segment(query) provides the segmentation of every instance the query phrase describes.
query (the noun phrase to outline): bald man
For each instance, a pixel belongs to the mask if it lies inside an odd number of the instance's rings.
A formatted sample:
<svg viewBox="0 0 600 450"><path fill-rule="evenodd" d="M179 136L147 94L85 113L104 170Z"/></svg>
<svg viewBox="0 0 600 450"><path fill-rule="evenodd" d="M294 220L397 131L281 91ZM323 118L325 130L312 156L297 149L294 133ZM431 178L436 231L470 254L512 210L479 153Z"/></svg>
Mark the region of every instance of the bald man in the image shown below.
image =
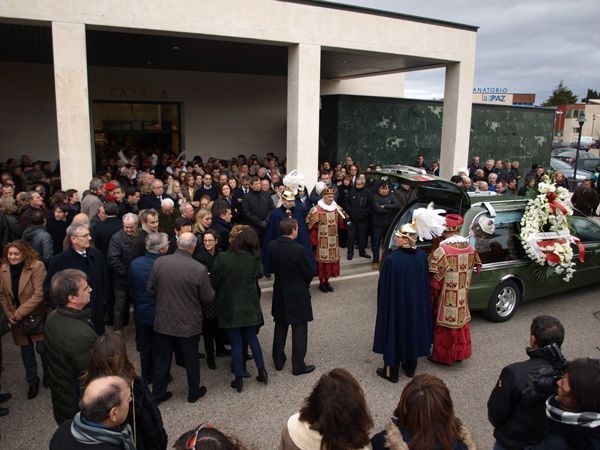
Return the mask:
<svg viewBox="0 0 600 450"><path fill-rule="evenodd" d="M134 450L131 428L129 424L122 426L127 419L131 397L131 390L128 383L123 378L116 376L107 376L94 379L87 386L79 403L80 410L73 419L63 423L57 430L52 438L49 446L50 450L66 449L77 450L100 448L105 449L121 449Z"/></svg>
<svg viewBox="0 0 600 450"><path fill-rule="evenodd" d="M193 403L206 394L206 388L200 385L200 372L198 352L198 344L202 329L202 304L214 301L215 294L210 282L206 267L191 257L195 250L197 239L195 235L189 232L184 232L179 236L175 253L158 258L154 264L147 284L148 292L156 297L156 308L154 330L156 334L155 347L155 363L153 379L153 395L157 403L167 400L171 397L171 393L166 391L173 352L176 345L180 348L186 369L188 386L188 402Z"/></svg>

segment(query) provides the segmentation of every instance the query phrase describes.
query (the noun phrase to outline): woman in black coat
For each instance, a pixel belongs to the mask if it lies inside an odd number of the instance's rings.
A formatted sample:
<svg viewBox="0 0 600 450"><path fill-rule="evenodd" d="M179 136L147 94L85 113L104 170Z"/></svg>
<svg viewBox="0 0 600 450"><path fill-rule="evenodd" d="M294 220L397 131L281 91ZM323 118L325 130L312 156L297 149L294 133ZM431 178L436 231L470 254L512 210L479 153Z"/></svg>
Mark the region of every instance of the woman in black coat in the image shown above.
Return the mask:
<svg viewBox="0 0 600 450"><path fill-rule="evenodd" d="M217 318L215 302L203 304L203 333L207 364L210 369L215 370L216 368L215 356L225 356L231 354L229 350L225 348L224 343L225 342L224 333L218 329ZM210 274L216 258L221 251L218 245L219 240L217 232L209 228L202 236L202 247L194 254L194 258L205 266Z"/></svg>
<svg viewBox="0 0 600 450"><path fill-rule="evenodd" d="M81 376L80 392L84 392L85 388L91 380L100 376L119 376L130 382L132 390L132 403L129 408L128 417L126 423L130 425L133 433L134 446L138 450L150 449L155 450L166 450L168 438L163 423L161 413L153 401L151 394L145 381L135 373L135 368L128 358L125 342L122 337L114 333L109 333L101 336L97 339L92 350L91 360L87 370Z"/></svg>

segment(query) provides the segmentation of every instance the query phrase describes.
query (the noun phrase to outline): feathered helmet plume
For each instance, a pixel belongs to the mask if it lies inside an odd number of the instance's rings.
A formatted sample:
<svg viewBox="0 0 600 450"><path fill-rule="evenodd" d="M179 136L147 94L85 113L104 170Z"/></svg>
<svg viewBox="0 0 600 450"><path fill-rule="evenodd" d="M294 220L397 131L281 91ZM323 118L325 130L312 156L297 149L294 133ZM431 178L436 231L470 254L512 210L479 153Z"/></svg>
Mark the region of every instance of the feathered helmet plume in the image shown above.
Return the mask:
<svg viewBox="0 0 600 450"><path fill-rule="evenodd" d="M446 229L446 218L440 214L443 214L447 212L442 209L434 209L434 205L432 201L427 208L419 208L414 210L413 214L414 226L417 232L420 241L429 240L442 235Z"/></svg>
<svg viewBox="0 0 600 450"><path fill-rule="evenodd" d="M293 170L283 178L283 183L295 196L301 190L303 190L305 186L305 177L297 172L297 170Z"/></svg>

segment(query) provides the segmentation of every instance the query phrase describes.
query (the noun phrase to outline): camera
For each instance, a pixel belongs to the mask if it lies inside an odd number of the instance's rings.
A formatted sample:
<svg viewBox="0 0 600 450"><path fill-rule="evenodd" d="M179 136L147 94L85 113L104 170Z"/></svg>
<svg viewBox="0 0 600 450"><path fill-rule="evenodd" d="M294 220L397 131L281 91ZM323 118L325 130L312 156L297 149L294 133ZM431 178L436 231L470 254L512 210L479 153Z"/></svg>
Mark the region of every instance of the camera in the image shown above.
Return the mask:
<svg viewBox="0 0 600 450"><path fill-rule="evenodd" d="M523 391L524 396L532 403L544 401L549 397L557 393L557 387L556 383L564 374L568 366L568 362L563 356L559 346L555 342L538 350L543 352L543 359L551 366L544 366L534 370L528 374L528 381L527 385Z"/></svg>

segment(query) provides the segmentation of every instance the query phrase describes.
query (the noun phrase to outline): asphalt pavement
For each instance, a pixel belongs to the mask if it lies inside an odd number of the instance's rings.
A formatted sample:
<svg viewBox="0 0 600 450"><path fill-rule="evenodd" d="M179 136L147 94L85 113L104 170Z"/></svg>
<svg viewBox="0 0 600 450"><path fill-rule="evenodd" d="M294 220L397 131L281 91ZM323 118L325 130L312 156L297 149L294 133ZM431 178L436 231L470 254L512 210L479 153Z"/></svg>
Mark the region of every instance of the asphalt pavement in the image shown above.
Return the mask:
<svg viewBox="0 0 600 450"><path fill-rule="evenodd" d="M201 363L202 382L208 389L207 395L194 404L187 403L185 371L173 364L174 381L169 385L174 397L160 406L171 446L180 434L205 421L211 421L215 426L238 436L243 442L265 450L277 448L281 431L288 417L297 411L322 373L337 367L345 367L357 378L363 387L375 424L373 433L381 430L391 414L408 379L402 376L398 384L391 384L377 377L375 369L381 365L381 357L371 352L375 314L377 273L370 270L370 260L356 258L350 263L344 261L341 278L333 281L334 293L322 294L314 284L311 288L315 320L309 324L309 343L306 363L317 365L317 370L311 374L296 377L291 374L290 359L290 345L288 341L288 363L282 372L275 371L271 358L273 324L270 314L271 291L268 280L262 281L265 325L261 328L259 336L270 377L268 386L261 385L253 378L246 382L242 393L235 392L229 385L231 378L228 358L218 358L216 371L208 370L204 359ZM597 285L522 305L510 322L500 324L492 323L475 313L472 323L473 358L451 367L436 366L424 358L419 361L417 373L430 373L442 378L450 388L457 415L473 433L480 449L491 449L493 445L492 428L487 420L486 401L503 365L526 358L524 348L528 344L530 319L540 314L553 314L562 321L567 332L563 350L567 358L587 356L600 358L600 321L593 316L600 311L600 298ZM2 405L10 408L10 415L0 418L0 449L46 449L56 426L53 419L49 391L41 388L39 397L33 400L26 400L27 387L18 349L8 334L3 338L4 368L2 375L2 390L13 393L13 399ZM125 333L131 358L139 368L139 359L135 351L133 328L128 326ZM258 372L250 360L248 367L254 378Z"/></svg>

